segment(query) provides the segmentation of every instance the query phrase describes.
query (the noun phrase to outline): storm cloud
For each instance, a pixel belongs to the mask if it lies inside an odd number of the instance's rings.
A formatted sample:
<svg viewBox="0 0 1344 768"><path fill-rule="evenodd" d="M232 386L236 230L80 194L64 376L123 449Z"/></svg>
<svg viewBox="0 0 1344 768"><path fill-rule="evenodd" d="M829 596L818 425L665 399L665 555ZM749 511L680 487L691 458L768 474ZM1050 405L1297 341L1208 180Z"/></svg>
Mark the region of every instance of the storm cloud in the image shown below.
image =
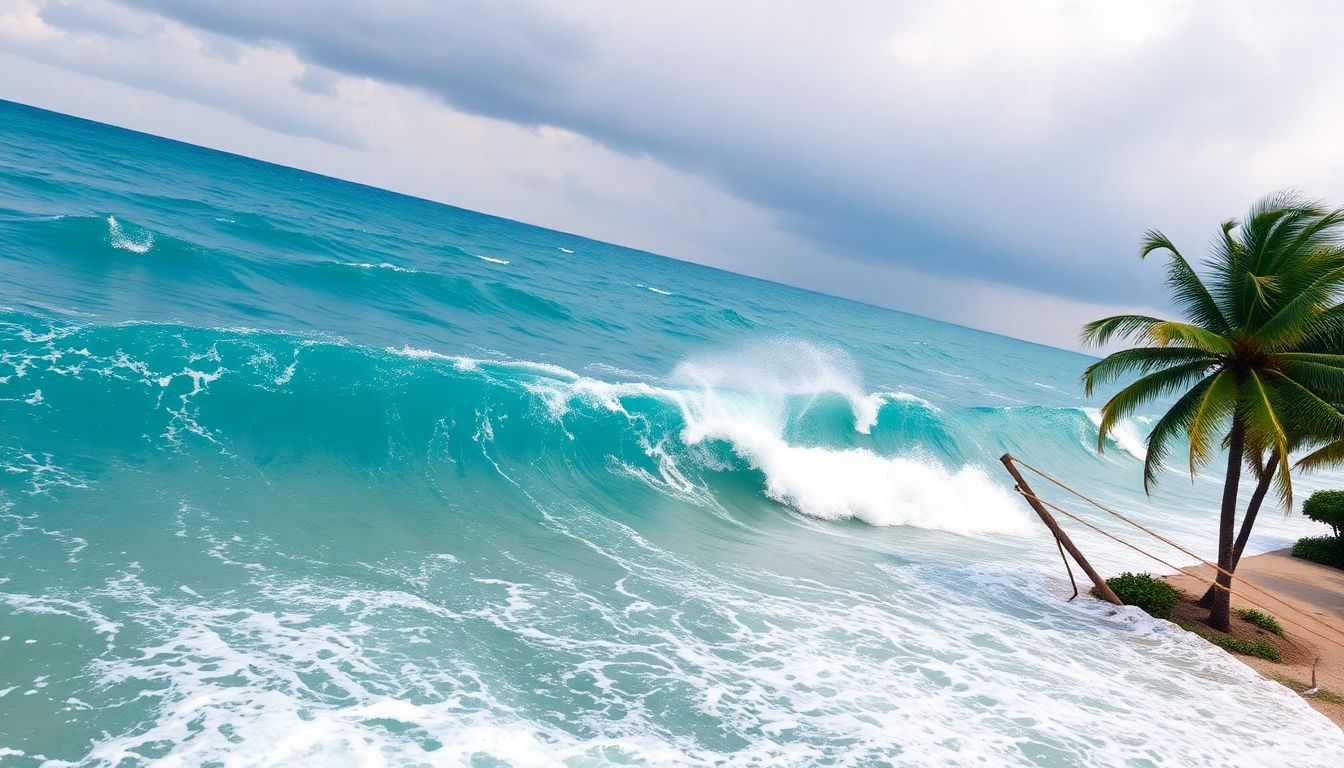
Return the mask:
<svg viewBox="0 0 1344 768"><path fill-rule="evenodd" d="M652 160L769 213L772 227L810 244L832 260L774 265L772 275L796 282L834 290L836 263L910 270L946 281L975 280L1096 304L1160 304L1160 271L1133 256L1139 233L1160 226L1196 253L1219 222L1267 191L1287 187L1344 202L1344 147L1334 134L1344 115L1344 90L1332 72L1344 71L1344 50L1333 42L1344 13L1324 2L1271 9L1256 4L1177 2L1131 4L1031 3L710 3L382 2L122 0L137 24L105 18L65 0L42 5L39 12L52 27L133 34L138 25L159 19L196 30L207 39L285 53L301 70L293 80L308 95L331 93L340 77L388 83L426 93L450 109L536 130L558 128L631 158ZM336 140L330 121L248 105L235 89L223 89L225 108L278 129ZM762 253L758 263L795 255ZM881 297L850 290L849 295L872 301Z"/></svg>

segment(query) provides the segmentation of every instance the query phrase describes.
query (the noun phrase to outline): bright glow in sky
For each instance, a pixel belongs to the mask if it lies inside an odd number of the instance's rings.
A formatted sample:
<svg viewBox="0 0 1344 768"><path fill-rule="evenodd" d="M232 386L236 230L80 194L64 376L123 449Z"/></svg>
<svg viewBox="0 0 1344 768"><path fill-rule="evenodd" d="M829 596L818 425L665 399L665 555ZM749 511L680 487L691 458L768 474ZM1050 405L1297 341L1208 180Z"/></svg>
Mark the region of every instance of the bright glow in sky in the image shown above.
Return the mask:
<svg viewBox="0 0 1344 768"><path fill-rule="evenodd" d="M1344 201L1344 46L1337 44L1344 8L1333 3L1175 2L731 3L505 2L173 0L0 0L0 97L787 283L1061 346L1074 347L1080 323L1117 310L1164 307L1161 264L1140 262L1135 253L1143 229L1161 227L1188 253L1198 253L1222 219L1238 215L1258 196L1288 186L1337 204Z"/></svg>

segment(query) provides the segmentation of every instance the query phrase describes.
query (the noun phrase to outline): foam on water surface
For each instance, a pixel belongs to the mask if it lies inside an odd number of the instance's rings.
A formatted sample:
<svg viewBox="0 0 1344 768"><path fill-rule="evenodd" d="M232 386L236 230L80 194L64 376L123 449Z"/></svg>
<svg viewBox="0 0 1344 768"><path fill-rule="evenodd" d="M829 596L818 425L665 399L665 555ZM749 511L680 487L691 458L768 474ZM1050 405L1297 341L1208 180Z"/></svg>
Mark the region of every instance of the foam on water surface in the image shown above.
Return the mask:
<svg viewBox="0 0 1344 768"><path fill-rule="evenodd" d="M1087 358L621 249L475 214L0 103L7 212L0 222L0 464L0 764L21 766L248 765L1104 765L1341 764L1341 734L1290 693L1170 625L1069 595L1057 558L995 461L1003 452L1018 454L1203 552L1212 548L1217 478L1163 480L1150 501L1140 487L1145 416L1121 425L1104 455L1077 380ZM1264 515L1250 549L1275 548L1315 529L1297 516ZM1080 533L1087 554L1107 572L1150 566ZM32 193L24 178L69 179Z"/></svg>

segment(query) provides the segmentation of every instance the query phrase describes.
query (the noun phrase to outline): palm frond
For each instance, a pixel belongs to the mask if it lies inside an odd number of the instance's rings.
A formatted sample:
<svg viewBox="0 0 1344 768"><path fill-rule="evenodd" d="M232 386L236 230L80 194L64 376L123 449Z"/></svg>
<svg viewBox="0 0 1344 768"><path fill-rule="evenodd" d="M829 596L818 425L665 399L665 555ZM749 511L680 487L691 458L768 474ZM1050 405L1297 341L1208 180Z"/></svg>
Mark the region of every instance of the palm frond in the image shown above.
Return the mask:
<svg viewBox="0 0 1344 768"><path fill-rule="evenodd" d="M1103 346L1115 337L1124 338L1137 337L1151 341L1148 335L1150 329L1167 321L1154 317L1139 315L1117 315L1088 323L1083 327L1081 338L1084 343L1093 346Z"/></svg>
<svg viewBox="0 0 1344 768"><path fill-rule="evenodd" d="M1337 304L1316 315L1312 322L1312 328L1309 334L1297 345L1301 351L1330 353L1339 350L1344 350L1344 304Z"/></svg>
<svg viewBox="0 0 1344 768"><path fill-rule="evenodd" d="M1197 383L1172 406L1154 425L1147 438L1147 452L1144 463L1144 482L1145 492L1151 493L1151 488L1156 482L1161 468L1165 465L1173 442L1186 432L1191 421L1209 389L1219 374L1206 377Z"/></svg>
<svg viewBox="0 0 1344 768"><path fill-rule="evenodd" d="M1210 383L1197 403L1185 425L1189 443L1189 471L1193 475L1201 464L1206 463L1212 454L1211 445L1213 438L1221 433L1228 418L1235 412L1238 386L1236 375L1231 370L1223 369L1211 378Z"/></svg>
<svg viewBox="0 0 1344 768"><path fill-rule="evenodd" d="M1279 352L1274 354L1272 359L1276 361L1297 362L1304 362L1337 367L1344 367L1344 353L1308 351L1291 351L1289 352Z"/></svg>
<svg viewBox="0 0 1344 768"><path fill-rule="evenodd" d="M1112 396L1103 407L1098 432L1098 449L1103 452L1106 438L1116 423L1129 416L1139 407L1184 388L1197 379L1205 375L1208 369L1207 363L1203 360L1169 367L1138 379Z"/></svg>
<svg viewBox="0 0 1344 768"><path fill-rule="evenodd" d="M1344 241L1344 206L1328 211L1321 211L1300 233L1297 239L1281 251L1279 259L1286 260L1307 253L1336 248ZM1276 269L1282 266L1281 262L1274 265Z"/></svg>
<svg viewBox="0 0 1344 768"><path fill-rule="evenodd" d="M1267 373L1265 380L1274 386L1277 410L1284 415L1288 423L1289 442L1297 442L1306 439L1322 442L1344 439L1344 416L1335 405L1290 375L1272 371Z"/></svg>
<svg viewBox="0 0 1344 768"><path fill-rule="evenodd" d="M1125 373L1147 374L1159 369L1204 360L1210 367L1217 363L1217 359L1202 350L1179 347L1140 347L1115 352L1088 367L1083 375L1086 396L1091 396L1095 388L1115 380Z"/></svg>
<svg viewBox="0 0 1344 768"><path fill-rule="evenodd" d="M1148 333L1156 344L1163 346L1174 345L1197 349L1213 355L1223 354L1230 351L1230 344L1227 338L1192 324L1173 321L1167 321L1148 328Z"/></svg>
<svg viewBox="0 0 1344 768"><path fill-rule="evenodd" d="M1166 284L1171 289L1174 303L1183 313L1197 324L1214 333L1224 334L1230 332L1231 328L1206 285L1186 259L1162 232L1150 229L1145 234L1140 250L1140 258L1145 258L1155 251L1164 250L1170 254Z"/></svg>
<svg viewBox="0 0 1344 768"><path fill-rule="evenodd" d="M1344 440L1328 444L1310 453L1298 460L1294 466L1299 470L1308 471L1333 466L1344 462Z"/></svg>
<svg viewBox="0 0 1344 768"><path fill-rule="evenodd" d="M1292 360L1281 360L1278 364L1281 374L1307 388L1315 395L1333 402L1344 402L1344 364L1326 364L1312 361ZM1343 358L1344 356L1327 356Z"/></svg>
<svg viewBox="0 0 1344 768"><path fill-rule="evenodd" d="M1285 302L1272 314L1254 329L1256 338L1264 345L1271 348L1282 348L1309 337L1314 329L1316 317L1334 303L1333 299L1344 289L1344 263L1326 270L1297 292L1292 299Z"/></svg>
<svg viewBox="0 0 1344 768"><path fill-rule="evenodd" d="M1239 412L1245 431L1246 442L1254 451L1276 451L1281 455L1288 455L1289 438L1286 425L1288 420L1275 400L1281 400L1282 396L1275 398L1258 371L1249 370L1242 382L1242 395ZM1279 488L1285 506L1291 503L1291 479L1287 472L1281 472Z"/></svg>

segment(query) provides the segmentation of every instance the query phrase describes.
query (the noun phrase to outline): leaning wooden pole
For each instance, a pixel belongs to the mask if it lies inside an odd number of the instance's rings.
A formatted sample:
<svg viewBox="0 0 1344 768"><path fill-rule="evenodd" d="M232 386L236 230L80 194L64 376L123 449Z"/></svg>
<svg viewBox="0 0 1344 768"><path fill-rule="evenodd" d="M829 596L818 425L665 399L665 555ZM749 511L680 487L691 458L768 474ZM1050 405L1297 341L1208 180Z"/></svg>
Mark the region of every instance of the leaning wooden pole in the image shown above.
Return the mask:
<svg viewBox="0 0 1344 768"><path fill-rule="evenodd" d="M1004 454L1000 459L1015 481L1017 490L1051 531L1056 539L1081 567L1093 582L1100 597L1116 605L1121 605L1122 601L1118 598L1102 577L1097 573L1048 511L1040 502L1014 464L1011 454Z"/></svg>

